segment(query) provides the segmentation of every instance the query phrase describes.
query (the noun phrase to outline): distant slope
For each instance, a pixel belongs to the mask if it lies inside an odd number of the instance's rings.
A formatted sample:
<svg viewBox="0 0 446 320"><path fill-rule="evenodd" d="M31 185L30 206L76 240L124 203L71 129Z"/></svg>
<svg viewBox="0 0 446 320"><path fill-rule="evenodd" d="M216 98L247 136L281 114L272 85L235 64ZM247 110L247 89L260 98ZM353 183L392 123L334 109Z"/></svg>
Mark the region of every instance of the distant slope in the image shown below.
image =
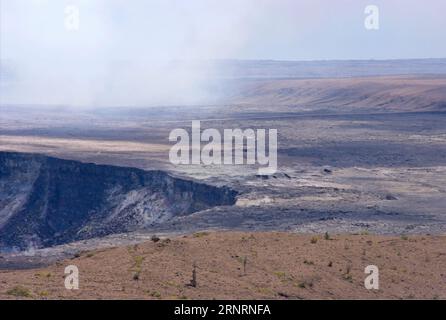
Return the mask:
<svg viewBox="0 0 446 320"><path fill-rule="evenodd" d="M199 89L205 93L195 104L212 105L246 103L264 106L269 105L297 105L310 104L310 108L317 104L323 107L355 107L364 105L385 110L389 107L394 109L430 111L444 109L445 100L446 59L414 59L410 60L349 60L305 61L245 60L227 60L187 62L172 62L172 68L183 70L185 74L193 76L206 75L203 87ZM22 85L20 66L17 62L9 60L0 60L0 87L3 93L1 105L18 104L25 98L22 94L14 98ZM157 107L151 103L150 105L138 105L138 107ZM113 68L115 64L111 62L110 69L116 72ZM89 76L85 75L85 80L90 80ZM116 62L117 67L123 62ZM100 107L93 104L92 108ZM171 90L175 90L172 84Z"/></svg>
<svg viewBox="0 0 446 320"><path fill-rule="evenodd" d="M215 76L225 78L250 79L311 78L335 78L358 77L380 76L403 75L422 75L426 74L437 75L446 75L446 59L408 59L404 60L341 60L289 61L267 60L223 60L213 64L216 71Z"/></svg>
<svg viewBox="0 0 446 320"><path fill-rule="evenodd" d="M234 204L236 192L224 187L220 188L172 177L161 171L144 171L138 169L89 164L29 154L0 152L0 249L22 248L48 246L114 233L135 230L166 221L177 215L185 215L215 206Z"/></svg>
<svg viewBox="0 0 446 320"><path fill-rule="evenodd" d="M293 106L289 111L308 111L325 109L336 112L365 110L378 111L446 111L446 59L413 59L411 60L345 60L323 61L257 61L253 60L223 61L218 64L216 76L225 80L221 82L220 95L226 103L243 104L261 106L264 111L269 105L273 110L275 106Z"/></svg>
<svg viewBox="0 0 446 320"><path fill-rule="evenodd" d="M350 112L361 111L370 111L383 112L392 111L396 112L423 111L446 111L446 77L422 76L402 76L396 77L345 78L341 79L323 79L249 80L240 81L238 85L234 87L227 100L233 103L269 107L274 111L274 106L287 106L291 108L287 111L314 110L323 109L338 112L346 111Z"/></svg>

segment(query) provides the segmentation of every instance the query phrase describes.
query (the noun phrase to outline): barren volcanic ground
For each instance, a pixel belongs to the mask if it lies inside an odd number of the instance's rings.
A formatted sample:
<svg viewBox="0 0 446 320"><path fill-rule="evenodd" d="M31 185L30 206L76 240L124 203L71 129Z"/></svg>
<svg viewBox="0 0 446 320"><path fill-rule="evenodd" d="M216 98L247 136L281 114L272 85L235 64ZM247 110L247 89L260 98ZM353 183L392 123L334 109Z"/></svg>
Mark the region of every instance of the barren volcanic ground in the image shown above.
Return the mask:
<svg viewBox="0 0 446 320"><path fill-rule="evenodd" d="M165 170L176 176L218 186L226 186L238 191L236 206L211 208L183 217L179 216L150 227L148 231L187 233L209 228L239 230L281 230L303 232L335 232L339 233L367 231L380 234L425 233L444 233L446 229L446 111L443 106L446 99L446 82L443 76L389 76L383 77L328 79L254 79L244 80L245 90L234 92L232 102L226 105L208 106L187 106L156 108L104 108L79 110L60 107L34 108L23 106L2 106L0 121L0 150L42 153L57 157L95 163L134 167L147 170ZM170 131L176 128L190 129L192 120L201 120L201 129L272 128L278 129L278 173L267 178L256 176L256 166L173 166L168 159L169 149L173 144L168 139Z"/></svg>
<svg viewBox="0 0 446 320"><path fill-rule="evenodd" d="M18 295L36 298L408 298L445 298L446 166L446 101L445 60L416 63L417 72L410 75L358 73L357 65L336 79L336 67L330 74L333 78L319 77L283 75L291 67L284 64L277 74L267 68L259 74L258 65L252 65L246 77L229 81L223 89L227 100L216 105L155 107L151 108L84 108L0 105L0 151L41 154L67 160L125 167L116 170L145 176L144 170L161 170L168 181L189 181L183 183L203 187L198 205L193 201L195 192L185 196L182 203L187 210L172 211L168 205L166 218L125 228L106 228L120 233L87 233L93 237L109 234L100 238L77 236L79 224L72 229L76 242L68 243L63 232L55 230L61 241L37 243L62 245L41 249L21 243L22 254L9 253L0 258L0 269L13 269L0 272L0 298L14 298ZM201 129L278 129L278 172L270 177L256 175L258 166L174 166L169 161L169 133L176 128L190 129L192 120L201 120ZM63 288L63 268L68 264L78 264L81 274L81 290L72 293ZM364 267L372 263L380 267L381 289L375 292L364 289ZM120 188L119 199L129 199L128 194L146 186L139 183L128 186L123 182L108 178L102 193L109 195L116 183ZM230 201L206 203L206 190L223 190L235 190L236 197ZM150 215L133 196L132 207L117 211L128 217L135 214L145 223ZM198 288L188 287L194 260L197 264ZM5 183L1 200L10 203L14 193ZM404 74L415 67L409 62L400 64L397 70ZM172 203L171 194L154 193L164 203ZM106 208L115 208L117 203L113 197L105 197ZM32 225L31 231L47 226L43 215L39 225ZM161 235L161 240L155 243L149 240L152 234ZM429 64L430 75L423 74L423 63ZM18 222L11 230L23 231L25 227ZM13 242L15 235L4 236L6 243ZM331 234L331 240L324 240L324 232ZM91 207L85 206L85 213L91 215ZM360 69L373 70L365 65L360 64ZM41 268L20 271L16 268ZM108 210L100 210L102 215L107 216ZM242 262L247 261L245 274Z"/></svg>
<svg viewBox="0 0 446 320"><path fill-rule="evenodd" d="M444 236L418 236L400 237L361 235L331 235L328 240L322 235L301 235L290 233L260 232L247 233L233 232L201 233L170 238L163 237L157 242L151 241L134 245L85 252L45 268L19 271L0 271L0 299L28 298L33 299L96 299L100 298L121 299L294 299L338 299L349 298L380 299L384 298L395 299L446 299L446 249ZM75 264L79 269L80 278L79 290L66 290L64 286L64 270L66 266ZM375 264L379 269L379 290L367 290L364 286L364 267ZM197 287L190 286L194 262L196 266Z"/></svg>

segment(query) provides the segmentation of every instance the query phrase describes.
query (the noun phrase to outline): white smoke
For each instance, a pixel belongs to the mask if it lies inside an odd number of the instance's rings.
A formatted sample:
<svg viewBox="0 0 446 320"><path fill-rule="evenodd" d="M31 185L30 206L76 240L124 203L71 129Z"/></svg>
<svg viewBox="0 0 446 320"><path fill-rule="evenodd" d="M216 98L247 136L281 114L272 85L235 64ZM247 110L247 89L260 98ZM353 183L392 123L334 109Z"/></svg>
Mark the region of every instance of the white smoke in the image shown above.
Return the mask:
<svg viewBox="0 0 446 320"><path fill-rule="evenodd" d="M258 15L251 10L263 2L251 0L240 6L237 1L198 0L193 1L161 0L142 1L98 0L22 0L10 1L2 2L2 65L12 72L9 78L2 78L2 103L39 104L50 104L95 106L99 105L140 106L174 104L196 104L212 98L209 89L213 80L209 76L215 73L210 59L225 58L234 54L245 41L251 31L249 26ZM78 7L78 30L66 29L67 15L65 11L67 5Z"/></svg>
<svg viewBox="0 0 446 320"><path fill-rule="evenodd" d="M1 103L85 105L90 106L108 105L133 106L195 104L215 99L215 92L208 89L215 84L215 66L212 61L223 59L273 59L292 60L422 58L444 57L446 53L446 42L440 40L446 27L444 16L446 5L444 1L430 0L423 1L375 0L384 18L379 33L371 33L364 29L364 7L370 3L365 0L223 0L1 0L0 11L0 73ZM75 30L66 27L66 6L76 6L79 10L79 28ZM3 76L5 63L8 74ZM197 61L206 62L200 65Z"/></svg>

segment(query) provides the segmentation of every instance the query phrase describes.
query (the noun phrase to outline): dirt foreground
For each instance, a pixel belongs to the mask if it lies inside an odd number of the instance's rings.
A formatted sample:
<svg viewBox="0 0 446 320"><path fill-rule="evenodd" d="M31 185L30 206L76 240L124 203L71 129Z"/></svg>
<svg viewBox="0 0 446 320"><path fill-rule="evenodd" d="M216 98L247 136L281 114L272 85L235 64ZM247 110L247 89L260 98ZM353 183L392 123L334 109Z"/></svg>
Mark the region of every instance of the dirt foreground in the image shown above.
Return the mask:
<svg viewBox="0 0 446 320"><path fill-rule="evenodd" d="M137 245L85 252L46 268L16 271L0 271L0 299L308 299L446 299L446 236L405 236L397 237L366 235L304 235L289 233L259 232L250 233L234 232L203 232L169 239L165 238ZM64 283L64 270L67 265L76 265L79 271L79 290L66 290ZM367 265L376 265L379 269L379 290L367 290L364 285L365 274L364 270ZM191 286L193 268L196 264L196 287Z"/></svg>

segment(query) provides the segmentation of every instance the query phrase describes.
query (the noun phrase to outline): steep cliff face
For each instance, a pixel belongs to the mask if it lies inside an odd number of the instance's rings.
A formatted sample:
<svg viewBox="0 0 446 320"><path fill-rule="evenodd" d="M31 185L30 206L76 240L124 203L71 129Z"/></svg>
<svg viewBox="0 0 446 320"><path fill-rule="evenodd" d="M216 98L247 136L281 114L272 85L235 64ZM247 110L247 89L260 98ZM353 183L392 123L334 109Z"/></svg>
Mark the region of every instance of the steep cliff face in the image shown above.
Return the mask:
<svg viewBox="0 0 446 320"><path fill-rule="evenodd" d="M7 248L16 247L22 249L32 246L40 247L47 246L114 233L138 230L167 221L174 216L187 214L217 206L234 204L236 192L228 188L222 188L175 178L162 171L144 171L139 169L89 164L47 157L40 155L0 152L0 247Z"/></svg>

